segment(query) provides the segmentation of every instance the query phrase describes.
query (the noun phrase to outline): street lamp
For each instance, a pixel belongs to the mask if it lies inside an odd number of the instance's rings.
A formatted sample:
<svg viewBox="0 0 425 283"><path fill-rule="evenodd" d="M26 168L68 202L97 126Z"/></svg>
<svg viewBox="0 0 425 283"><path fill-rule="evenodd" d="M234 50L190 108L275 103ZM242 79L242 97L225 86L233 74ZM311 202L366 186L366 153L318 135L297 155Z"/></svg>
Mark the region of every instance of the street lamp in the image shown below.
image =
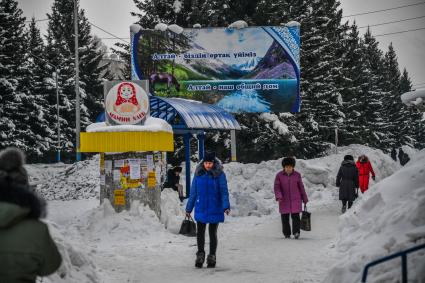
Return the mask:
<svg viewBox="0 0 425 283"><path fill-rule="evenodd" d="M80 145L80 106L79 83L79 65L78 38L78 13L77 0L74 0L74 28L75 50L75 81L76 103L76 160L77 162L81 160Z"/></svg>

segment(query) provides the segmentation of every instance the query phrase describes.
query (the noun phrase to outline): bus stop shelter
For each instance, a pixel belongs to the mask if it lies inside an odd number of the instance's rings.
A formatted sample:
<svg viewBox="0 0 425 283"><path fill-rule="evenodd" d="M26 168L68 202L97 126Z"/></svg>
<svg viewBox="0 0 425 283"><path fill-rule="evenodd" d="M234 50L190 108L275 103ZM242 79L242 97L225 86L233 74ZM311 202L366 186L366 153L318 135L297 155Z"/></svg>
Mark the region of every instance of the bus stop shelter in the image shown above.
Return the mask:
<svg viewBox="0 0 425 283"><path fill-rule="evenodd" d="M185 154L186 190L186 195L189 195L191 182L190 153L190 141L193 136L196 136L198 144L199 161L203 159L204 151L205 133L208 131L231 131L231 151L232 153L231 160L236 162L236 136L235 131L241 129L240 125L232 115L221 108L214 105L202 103L197 101L177 98L167 98L155 96L150 96L150 116L160 118L166 121L172 126L174 134L183 136Z"/></svg>

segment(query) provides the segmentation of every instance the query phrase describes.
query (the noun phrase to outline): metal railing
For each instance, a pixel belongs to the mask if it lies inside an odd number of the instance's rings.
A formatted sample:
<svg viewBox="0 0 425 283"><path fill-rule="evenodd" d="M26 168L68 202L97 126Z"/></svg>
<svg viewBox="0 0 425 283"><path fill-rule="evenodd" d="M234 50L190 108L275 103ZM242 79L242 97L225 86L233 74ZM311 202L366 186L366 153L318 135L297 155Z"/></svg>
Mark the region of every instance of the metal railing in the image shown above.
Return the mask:
<svg viewBox="0 0 425 283"><path fill-rule="evenodd" d="M425 244L421 244L421 245L416 246L393 254L382 258L371 262L367 264L364 268L362 278L362 283L365 283L367 278L369 268L371 267L390 260L399 257L403 258L402 259L401 265L402 269L402 283L407 283L408 278L407 267L407 254L411 253L418 250L423 249L425 248Z"/></svg>

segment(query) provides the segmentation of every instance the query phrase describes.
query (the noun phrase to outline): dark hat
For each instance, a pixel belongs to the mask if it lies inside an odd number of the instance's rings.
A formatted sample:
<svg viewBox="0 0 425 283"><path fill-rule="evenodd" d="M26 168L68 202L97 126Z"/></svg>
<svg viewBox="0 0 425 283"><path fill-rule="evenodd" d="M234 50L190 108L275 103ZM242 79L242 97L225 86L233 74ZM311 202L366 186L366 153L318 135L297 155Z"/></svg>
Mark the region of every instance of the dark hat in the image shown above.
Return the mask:
<svg viewBox="0 0 425 283"><path fill-rule="evenodd" d="M283 157L282 163L282 167L288 166L289 165L293 167L295 167L296 162L295 158L291 157L285 157L284 159Z"/></svg>
<svg viewBox="0 0 425 283"><path fill-rule="evenodd" d="M205 152L204 159L203 157L203 162L214 162L215 160L215 152Z"/></svg>
<svg viewBox="0 0 425 283"><path fill-rule="evenodd" d="M345 155L344 158L344 160L349 160L354 161L354 157L351 155Z"/></svg>
<svg viewBox="0 0 425 283"><path fill-rule="evenodd" d="M7 179L15 183L24 185L28 185L28 175L26 170L23 166L25 163L25 156L23 152L17 148L13 148L11 147L4 150L0 152L0 178L2 181Z"/></svg>

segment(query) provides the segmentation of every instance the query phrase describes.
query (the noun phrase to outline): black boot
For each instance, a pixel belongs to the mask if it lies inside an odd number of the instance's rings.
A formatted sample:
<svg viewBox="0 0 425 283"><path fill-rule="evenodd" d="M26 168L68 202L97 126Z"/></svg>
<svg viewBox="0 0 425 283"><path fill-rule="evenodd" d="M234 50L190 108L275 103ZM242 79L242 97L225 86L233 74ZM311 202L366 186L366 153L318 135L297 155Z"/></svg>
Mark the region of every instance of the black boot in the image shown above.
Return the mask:
<svg viewBox="0 0 425 283"><path fill-rule="evenodd" d="M205 260L205 252L201 251L199 251L196 253L196 257L195 266L198 268L202 268L203 264Z"/></svg>
<svg viewBox="0 0 425 283"><path fill-rule="evenodd" d="M208 255L207 260L207 268L215 268L216 264L216 256L214 255Z"/></svg>
<svg viewBox="0 0 425 283"><path fill-rule="evenodd" d="M347 206L343 205L341 211L343 213L347 212L346 211L346 207Z"/></svg>

